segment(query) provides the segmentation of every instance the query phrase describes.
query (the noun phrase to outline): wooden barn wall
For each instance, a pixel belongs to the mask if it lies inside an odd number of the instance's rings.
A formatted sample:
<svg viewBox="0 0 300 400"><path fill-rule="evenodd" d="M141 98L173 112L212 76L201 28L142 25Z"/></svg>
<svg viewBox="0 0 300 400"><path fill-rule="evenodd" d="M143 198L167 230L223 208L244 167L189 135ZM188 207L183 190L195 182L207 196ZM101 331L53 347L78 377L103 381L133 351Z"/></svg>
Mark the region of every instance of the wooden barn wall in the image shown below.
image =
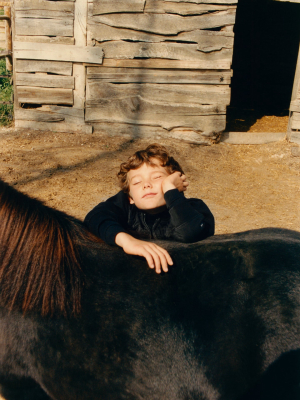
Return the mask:
<svg viewBox="0 0 300 400"><path fill-rule="evenodd" d="M15 115L16 125L61 131L74 129L87 132L103 130L113 133L135 133L143 135L164 134L198 142L210 143L226 126L226 107L230 101L231 66L233 49L235 15L238 0L70 0L14 0L14 26L15 90L16 94Z"/></svg>

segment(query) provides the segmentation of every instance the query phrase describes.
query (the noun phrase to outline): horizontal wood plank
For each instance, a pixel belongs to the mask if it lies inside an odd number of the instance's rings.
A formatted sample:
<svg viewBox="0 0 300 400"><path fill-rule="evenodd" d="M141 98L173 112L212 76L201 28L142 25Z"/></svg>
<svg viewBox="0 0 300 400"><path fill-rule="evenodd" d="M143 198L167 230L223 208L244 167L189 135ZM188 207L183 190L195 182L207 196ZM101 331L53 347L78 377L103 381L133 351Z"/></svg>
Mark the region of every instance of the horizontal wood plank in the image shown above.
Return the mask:
<svg viewBox="0 0 300 400"><path fill-rule="evenodd" d="M134 30L166 35L175 35L181 32L192 31L196 29L209 29L221 27L227 25L231 25L235 23L235 9L231 9L226 11L221 11L198 16L185 17L177 15L165 14L136 14L133 19L131 14L110 14L99 16L95 16L93 19L94 22L99 22L111 26L119 28L134 29Z"/></svg>
<svg viewBox="0 0 300 400"><path fill-rule="evenodd" d="M199 70L191 71L181 70L183 71L169 70L161 70L121 68L97 67L87 67L87 79L92 80L102 80L107 82L130 83L173 83L177 84L181 83L212 84L230 84L232 75L232 71L205 71Z"/></svg>
<svg viewBox="0 0 300 400"><path fill-rule="evenodd" d="M188 3L205 4L229 4L227 5L237 4L238 2L238 0L185 0L183 1ZM170 2L181 2L184 0L165 0L163 1Z"/></svg>
<svg viewBox="0 0 300 400"><path fill-rule="evenodd" d="M15 111L15 119L38 121L36 122L59 122L63 121L68 122L84 123L84 109L77 109L73 107L67 107L47 105L44 105L36 109L26 109L18 107Z"/></svg>
<svg viewBox="0 0 300 400"><path fill-rule="evenodd" d="M61 44L74 45L75 41L74 37L69 37L57 36L53 37L45 36L22 36L16 35L15 38L16 41L30 42L43 43L50 43Z"/></svg>
<svg viewBox="0 0 300 400"><path fill-rule="evenodd" d="M99 23L94 24L90 22L88 25L87 32L88 44L92 45L94 40L101 42L110 41L125 40L157 43L162 42L183 42L198 43L199 48L212 47L219 48L221 43L223 47L232 48L233 46L233 39L234 35L233 32L220 32L200 30L196 30L188 32L183 32L176 35L167 36L132 30L130 29L116 28Z"/></svg>
<svg viewBox="0 0 300 400"><path fill-rule="evenodd" d="M103 62L103 66L108 67L115 67L138 68L166 69L184 69L188 70L199 69L227 70L231 69L230 68L231 62L225 61L212 62L204 61L205 62L199 61L173 60L159 59L128 59L120 60L104 58ZM89 66L90 64L86 63L85 66Z"/></svg>
<svg viewBox="0 0 300 400"><path fill-rule="evenodd" d="M25 86L17 86L17 97L19 103L40 104L58 104L73 105L73 89L48 88L41 88Z"/></svg>
<svg viewBox="0 0 300 400"><path fill-rule="evenodd" d="M220 51L212 52L204 52L198 50L198 45L194 44L166 43L132 43L120 41L115 42L104 42L101 46L106 57L110 59L122 59L145 58L158 58L179 60L192 61L202 61L203 63L208 62L210 66L212 62L215 62L215 69L219 69L218 61L222 62L227 61L228 68L229 70L232 60L233 49L221 49Z"/></svg>
<svg viewBox="0 0 300 400"><path fill-rule="evenodd" d="M20 73L31 72L48 72L48 73L61 75L70 76L72 75L72 63L70 62L43 61L27 60L22 60L16 59L16 72L22 72Z"/></svg>
<svg viewBox="0 0 300 400"><path fill-rule="evenodd" d="M113 100L122 97L130 97L141 96L148 101L168 102L172 101L173 103L199 105L206 104L210 104L227 105L230 103L230 87L227 85L216 85L170 84L166 85L162 84L150 84L146 83L140 84L118 84L118 85L105 82L89 81L87 83L87 92L86 96L88 102L96 104L104 99Z"/></svg>
<svg viewBox="0 0 300 400"><path fill-rule="evenodd" d="M16 86L25 86L44 87L55 88L74 89L75 85L74 84L74 77L70 76L60 76L50 75L40 76L36 74L26 73L16 73Z"/></svg>
<svg viewBox="0 0 300 400"><path fill-rule="evenodd" d="M74 11L72 12L53 10L42 10L28 9L30 10L26 10L16 11L16 18L30 18L51 19L61 19L68 18L72 20L74 19Z"/></svg>
<svg viewBox="0 0 300 400"><path fill-rule="evenodd" d="M135 12L144 12L145 0L93 0L93 15L112 13L128 12L132 13Z"/></svg>
<svg viewBox="0 0 300 400"><path fill-rule="evenodd" d="M144 12L149 13L165 13L176 14L185 16L198 15L205 14L211 12L218 11L222 11L234 8L237 6L224 5L218 4L220 5L212 4L199 4L183 2L169 2L154 0L147 0Z"/></svg>
<svg viewBox="0 0 300 400"><path fill-rule="evenodd" d="M89 134L93 133L93 127L87 124L83 124L59 122L43 122L23 120L15 120L15 127L18 128L46 131L67 132L75 132Z"/></svg>
<svg viewBox="0 0 300 400"><path fill-rule="evenodd" d="M196 144L207 145L211 145L214 141L195 130L188 128L175 128L171 130L167 130L161 127L157 126L152 126L133 124L119 123L101 122L93 123L93 131L96 133L100 133L111 136L122 136L128 138L148 138L155 141L164 138L172 138L190 143Z"/></svg>
<svg viewBox="0 0 300 400"><path fill-rule="evenodd" d="M57 1L37 0L15 0L15 10L18 11L28 11L35 10L54 11L65 12L74 14L74 4L73 2L63 1Z"/></svg>
<svg viewBox="0 0 300 400"><path fill-rule="evenodd" d="M97 47L91 47L71 46L60 44L49 44L46 46L41 43L21 42L14 41L14 54L15 58L28 59L48 60L61 61L83 62L90 63L94 63L101 64L103 57L103 52L101 48Z"/></svg>
<svg viewBox="0 0 300 400"><path fill-rule="evenodd" d="M21 36L24 35L28 36L37 35L41 36L45 35L56 36L73 36L73 19L70 18L66 19L51 19L29 18L15 18L15 24L16 34Z"/></svg>
<svg viewBox="0 0 300 400"><path fill-rule="evenodd" d="M211 131L215 130L222 131L226 125L226 114L219 114L201 115L202 107L192 106L188 107L169 103L167 104L151 102L139 97L132 98L121 98L114 101L103 99L97 107L91 106L87 101L86 112L86 120L91 122L96 121L118 122L134 124L143 124L151 126L160 126L166 129L172 129L178 127L185 127L197 130L206 131Z"/></svg>

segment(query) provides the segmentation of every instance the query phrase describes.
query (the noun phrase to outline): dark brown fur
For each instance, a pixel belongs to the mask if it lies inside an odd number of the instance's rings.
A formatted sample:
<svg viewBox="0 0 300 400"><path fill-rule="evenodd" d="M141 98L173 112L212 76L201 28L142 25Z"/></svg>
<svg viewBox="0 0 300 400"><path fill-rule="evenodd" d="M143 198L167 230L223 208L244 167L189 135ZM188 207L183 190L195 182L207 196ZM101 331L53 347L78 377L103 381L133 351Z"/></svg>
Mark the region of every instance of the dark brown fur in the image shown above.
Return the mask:
<svg viewBox="0 0 300 400"><path fill-rule="evenodd" d="M79 245L85 237L90 236L84 229L82 224L73 218L46 206L39 201L22 194L0 180L0 223L1 227L0 238L1 247L0 252L1 259L0 264L0 283L1 287L0 298L2 304L11 310L18 309L26 312L39 309L43 316L59 313L66 315L70 313L78 314L80 310L82 287L84 283L84 277L79 258Z"/></svg>

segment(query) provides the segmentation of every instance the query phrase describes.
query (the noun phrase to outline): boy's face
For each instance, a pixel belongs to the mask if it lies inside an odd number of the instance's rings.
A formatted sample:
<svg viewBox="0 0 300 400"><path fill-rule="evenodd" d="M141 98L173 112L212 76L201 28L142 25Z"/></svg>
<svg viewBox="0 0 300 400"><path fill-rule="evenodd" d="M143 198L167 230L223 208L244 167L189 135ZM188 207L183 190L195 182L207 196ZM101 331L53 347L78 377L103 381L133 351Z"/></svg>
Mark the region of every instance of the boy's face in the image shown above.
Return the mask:
<svg viewBox="0 0 300 400"><path fill-rule="evenodd" d="M130 170L127 175L129 183L129 198L130 204L135 204L138 209L145 210L154 210L166 205L162 188L162 182L169 174L164 167L161 166L156 160L152 160L155 164L155 166L150 166L145 163L140 167L138 169Z"/></svg>

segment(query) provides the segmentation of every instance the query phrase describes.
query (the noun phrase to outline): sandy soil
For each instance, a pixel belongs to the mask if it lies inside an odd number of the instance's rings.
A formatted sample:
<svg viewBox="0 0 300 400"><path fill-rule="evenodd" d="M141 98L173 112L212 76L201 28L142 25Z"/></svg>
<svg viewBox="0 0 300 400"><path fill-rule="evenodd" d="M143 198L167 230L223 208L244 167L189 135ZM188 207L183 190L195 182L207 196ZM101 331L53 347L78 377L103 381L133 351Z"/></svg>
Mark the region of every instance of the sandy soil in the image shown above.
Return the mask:
<svg viewBox="0 0 300 400"><path fill-rule="evenodd" d="M230 145L222 143L211 146L199 146L167 139L159 142L165 145L182 165L190 183L186 196L202 198L211 209L216 218L216 233L234 232L264 227L279 227L300 230L299 194L300 182L300 157L292 157L291 148L296 146L285 141L264 145ZM113 137L96 135L82 135L69 133L41 132L8 128L1 128L0 133L0 177L20 190L45 201L49 205L83 219L87 212L99 202L114 194L118 191L116 176L120 163L138 149L144 148L153 141L142 139L134 139L130 137Z"/></svg>

